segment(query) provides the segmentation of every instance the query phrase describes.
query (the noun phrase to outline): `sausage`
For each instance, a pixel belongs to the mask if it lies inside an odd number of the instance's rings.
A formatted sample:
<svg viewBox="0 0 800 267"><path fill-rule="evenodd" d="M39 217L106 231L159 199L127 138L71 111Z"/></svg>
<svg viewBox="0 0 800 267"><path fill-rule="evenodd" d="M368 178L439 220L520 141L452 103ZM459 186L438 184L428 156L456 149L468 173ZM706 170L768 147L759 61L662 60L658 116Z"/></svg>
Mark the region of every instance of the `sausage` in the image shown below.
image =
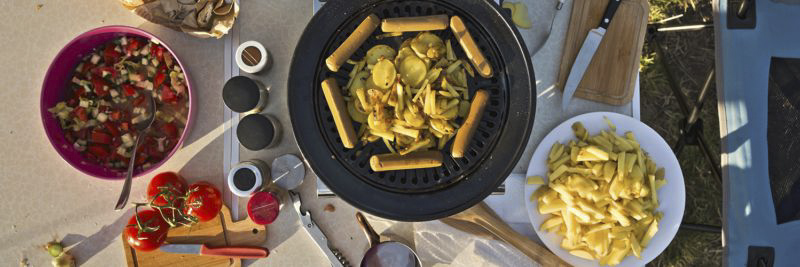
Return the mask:
<svg viewBox="0 0 800 267"><path fill-rule="evenodd" d="M391 153L385 154L373 155L370 159L370 166L372 170L376 172L385 171L399 170L423 168L430 168L442 166L443 157L440 151L432 150L430 151L425 151L413 152L406 155L392 154Z"/></svg>
<svg viewBox="0 0 800 267"><path fill-rule="evenodd" d="M371 14L362 21L359 25L346 39L326 60L326 64L329 69L334 72L338 71L339 68L361 45L373 32L377 27L380 21L380 19L375 14Z"/></svg>
<svg viewBox="0 0 800 267"><path fill-rule="evenodd" d="M341 94L341 90L338 85L335 79L331 77L323 81L321 85L327 103L333 116L336 127L344 147L352 149L355 145L356 141L356 135L350 118L347 114L347 107Z"/></svg>
<svg viewBox="0 0 800 267"><path fill-rule="evenodd" d="M473 136L481 119L485 107L488 100L488 93L482 89L477 91L473 100L470 106L470 109L467 117L464 123L457 132L452 147L451 152L452 158L463 158L466 148Z"/></svg>
<svg viewBox="0 0 800 267"><path fill-rule="evenodd" d="M493 72L490 64L486 59L470 34L463 21L459 16L453 16L450 20L450 26L451 30L461 45L467 56L472 62L475 68L480 75L486 78L489 78L493 76Z"/></svg>
<svg viewBox="0 0 800 267"><path fill-rule="evenodd" d="M447 28L449 19L447 15L444 14L440 15L423 16L413 17L408 17L392 18L382 19L381 28L383 32L401 32L424 31L442 30Z"/></svg>

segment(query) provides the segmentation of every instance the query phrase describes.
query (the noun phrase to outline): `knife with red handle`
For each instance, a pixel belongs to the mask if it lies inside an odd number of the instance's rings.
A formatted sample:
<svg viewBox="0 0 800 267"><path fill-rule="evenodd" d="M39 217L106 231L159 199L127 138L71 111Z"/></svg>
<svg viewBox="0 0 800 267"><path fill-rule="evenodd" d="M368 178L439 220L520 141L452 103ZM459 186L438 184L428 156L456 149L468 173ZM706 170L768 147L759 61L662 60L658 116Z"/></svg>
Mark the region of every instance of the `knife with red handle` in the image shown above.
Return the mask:
<svg viewBox="0 0 800 267"><path fill-rule="evenodd" d="M267 248L251 246L232 246L210 247L203 244L166 244L158 248L162 251L170 253L187 254L193 254L211 256L216 256L233 258L248 259L264 258L269 255L269 251Z"/></svg>

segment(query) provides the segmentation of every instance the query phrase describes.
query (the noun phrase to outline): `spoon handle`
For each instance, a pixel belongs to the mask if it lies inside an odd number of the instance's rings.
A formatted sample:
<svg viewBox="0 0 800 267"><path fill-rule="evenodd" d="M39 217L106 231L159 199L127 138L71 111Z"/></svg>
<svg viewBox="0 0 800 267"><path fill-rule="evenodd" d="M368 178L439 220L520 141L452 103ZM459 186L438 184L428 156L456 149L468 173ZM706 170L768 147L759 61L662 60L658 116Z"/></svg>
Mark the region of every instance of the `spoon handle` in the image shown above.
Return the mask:
<svg viewBox="0 0 800 267"><path fill-rule="evenodd" d="M124 208L127 202L130 192L133 171L135 162L136 152L140 143L141 137L146 133L142 132L136 137L135 144L133 148L129 163L128 168L122 190L120 194L119 198L115 207L115 210L120 210Z"/></svg>

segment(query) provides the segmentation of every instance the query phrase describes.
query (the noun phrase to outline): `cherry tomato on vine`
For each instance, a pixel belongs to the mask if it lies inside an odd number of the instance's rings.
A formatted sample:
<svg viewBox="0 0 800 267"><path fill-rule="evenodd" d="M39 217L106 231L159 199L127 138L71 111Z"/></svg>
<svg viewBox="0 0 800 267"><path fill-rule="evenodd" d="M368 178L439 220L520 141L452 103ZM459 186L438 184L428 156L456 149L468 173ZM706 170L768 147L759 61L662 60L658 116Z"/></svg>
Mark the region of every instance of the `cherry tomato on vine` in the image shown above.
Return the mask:
<svg viewBox="0 0 800 267"><path fill-rule="evenodd" d="M171 202L173 207L180 207L179 197L181 197L185 195L187 191L187 181L179 175L173 172L162 172L153 177L149 183L147 189L148 200L154 205L159 206L164 206ZM155 198L158 194L159 196Z"/></svg>
<svg viewBox="0 0 800 267"><path fill-rule="evenodd" d="M201 222L209 221L215 218L220 211L223 204L222 195L218 189L208 182L199 182L190 185L188 189L188 196L185 201L184 210L183 210L186 215L194 217Z"/></svg>
<svg viewBox="0 0 800 267"><path fill-rule="evenodd" d="M150 209L140 211L129 219L128 224L123 232L124 238L129 245L138 251L149 251L157 249L166 239L169 226L157 211Z"/></svg>

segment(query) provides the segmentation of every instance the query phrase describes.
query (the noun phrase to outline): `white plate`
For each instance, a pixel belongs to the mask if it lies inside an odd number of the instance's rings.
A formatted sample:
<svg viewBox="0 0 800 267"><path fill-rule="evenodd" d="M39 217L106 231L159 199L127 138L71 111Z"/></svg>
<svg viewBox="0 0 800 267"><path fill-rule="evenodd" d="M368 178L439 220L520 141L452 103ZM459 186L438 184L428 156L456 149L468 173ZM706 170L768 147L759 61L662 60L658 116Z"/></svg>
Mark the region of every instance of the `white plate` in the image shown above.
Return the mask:
<svg viewBox="0 0 800 267"><path fill-rule="evenodd" d="M592 136L603 130L610 130L604 119L605 116L615 124L617 133L621 135L628 131L633 132L644 151L648 153L657 166L665 168L665 176L667 184L658 190L659 206L657 210L663 212L664 216L658 225L658 231L647 247L643 249L641 259L629 255L618 266L643 266L661 253L668 245L674 237L681 223L685 204L685 189L683 177L678 161L670 147L661 136L648 126L633 118L616 113L602 112L595 112L580 115L567 120L556 127L544 138L535 150L527 171L527 176L537 175L544 177L547 184L546 174L547 170L546 162L551 146L557 141L563 144L575 139L571 126L575 121L580 121ZM538 230L540 225L550 215L543 215L538 212L538 203L529 201L530 195L541 185L529 185L525 184L525 198L526 208L533 227L544 244L559 257L568 263L575 266L599 266L598 261L591 261L580 258L571 254L560 246L562 238L556 234Z"/></svg>

